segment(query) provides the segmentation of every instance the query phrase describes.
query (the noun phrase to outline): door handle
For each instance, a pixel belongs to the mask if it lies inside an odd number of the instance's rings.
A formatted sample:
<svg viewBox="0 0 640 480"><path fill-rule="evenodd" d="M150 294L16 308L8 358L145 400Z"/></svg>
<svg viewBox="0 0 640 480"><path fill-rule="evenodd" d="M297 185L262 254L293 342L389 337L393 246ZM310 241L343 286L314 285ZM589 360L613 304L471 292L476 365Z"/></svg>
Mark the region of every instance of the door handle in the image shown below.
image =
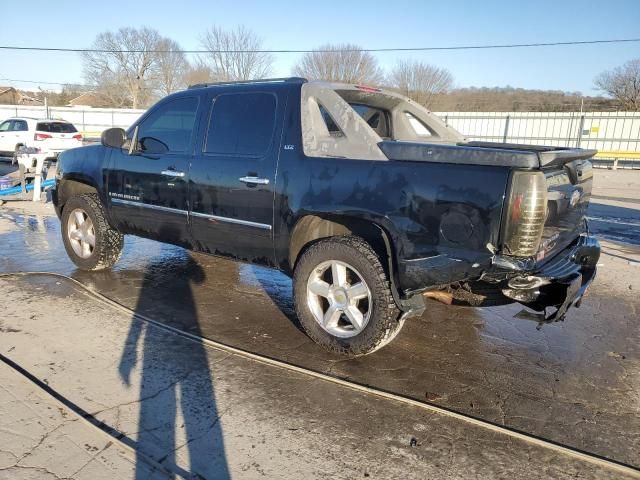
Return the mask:
<svg viewBox="0 0 640 480"><path fill-rule="evenodd" d="M261 178L254 176L247 176L239 178L240 181L247 184L254 184L265 185L269 184L269 179L265 178Z"/></svg>
<svg viewBox="0 0 640 480"><path fill-rule="evenodd" d="M184 177L185 175L185 173L180 171L170 170L164 170L160 172L162 173L160 174L173 177Z"/></svg>

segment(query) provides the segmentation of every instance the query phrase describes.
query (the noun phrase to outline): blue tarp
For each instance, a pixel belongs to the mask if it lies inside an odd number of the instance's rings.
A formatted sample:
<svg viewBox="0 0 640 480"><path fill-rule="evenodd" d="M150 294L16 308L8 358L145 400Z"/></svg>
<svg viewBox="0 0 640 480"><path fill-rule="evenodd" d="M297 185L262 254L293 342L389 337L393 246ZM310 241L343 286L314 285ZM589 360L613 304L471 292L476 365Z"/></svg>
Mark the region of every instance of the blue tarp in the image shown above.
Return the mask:
<svg viewBox="0 0 640 480"><path fill-rule="evenodd" d="M19 194L22 192L21 186L14 187L0 190L0 196ZM55 184L55 179L50 179L42 182L41 186L42 190ZM29 183L26 188L27 191L32 191L34 187L34 183Z"/></svg>

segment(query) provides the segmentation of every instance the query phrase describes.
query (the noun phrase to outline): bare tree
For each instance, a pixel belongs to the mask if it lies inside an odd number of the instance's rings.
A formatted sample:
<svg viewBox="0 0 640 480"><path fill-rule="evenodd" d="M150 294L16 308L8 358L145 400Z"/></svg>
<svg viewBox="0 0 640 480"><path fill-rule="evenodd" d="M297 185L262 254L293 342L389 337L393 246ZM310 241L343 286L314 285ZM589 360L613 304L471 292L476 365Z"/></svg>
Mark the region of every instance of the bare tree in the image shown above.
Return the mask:
<svg viewBox="0 0 640 480"><path fill-rule="evenodd" d="M219 80L214 74L209 66L205 63L200 60L196 60L195 63L190 64L187 70L184 75L184 82L187 86L190 85L214 82Z"/></svg>
<svg viewBox="0 0 640 480"><path fill-rule="evenodd" d="M361 47L351 44L342 44L336 45L326 44L311 52L305 53L293 69L294 75L316 80L321 80L351 83L361 83L378 84L383 81L384 75L378 64L377 59L369 52L362 51Z"/></svg>
<svg viewBox="0 0 640 480"><path fill-rule="evenodd" d="M595 79L595 86L618 101L622 109L636 111L640 110L640 58L627 61L624 65L617 67L610 71L601 72Z"/></svg>
<svg viewBox="0 0 640 480"><path fill-rule="evenodd" d="M37 98L42 101L46 98L49 105L52 106L66 106L70 101L84 93L86 93L86 89L79 85L73 84L64 84L59 92L51 90L44 90L39 87L39 91Z"/></svg>
<svg viewBox="0 0 640 480"><path fill-rule="evenodd" d="M403 94L411 98L422 105L429 106L433 99L434 95L445 93L449 91L453 84L453 76L448 70L417 61L399 61L389 75L389 83Z"/></svg>
<svg viewBox="0 0 640 480"><path fill-rule="evenodd" d="M178 43L168 38L161 38L157 44L157 78L158 90L162 96L170 94L186 87L186 75L190 68L190 66L185 54Z"/></svg>
<svg viewBox="0 0 640 480"><path fill-rule="evenodd" d="M225 30L214 26L205 32L201 40L202 47L209 52L202 59L210 68L214 77L223 81L246 80L264 78L270 76L274 59L271 54L260 51L262 47L262 41L257 35L243 26L239 26L232 30Z"/></svg>
<svg viewBox="0 0 640 480"><path fill-rule="evenodd" d="M117 74L110 74L91 82L87 78L87 82L91 84L91 88L95 94L104 99L105 103L105 107L128 108L132 107L133 104L129 90L125 86L126 80L121 76Z"/></svg>
<svg viewBox="0 0 640 480"><path fill-rule="evenodd" d="M122 28L115 32L108 31L98 34L93 44L94 51L83 53L84 67L84 75L87 83L94 85L99 92L112 99L117 104L124 100L134 108L138 108L144 105L150 100L154 82L157 78L158 56L157 52L159 44L162 38L156 30L144 27L139 29L131 28Z"/></svg>

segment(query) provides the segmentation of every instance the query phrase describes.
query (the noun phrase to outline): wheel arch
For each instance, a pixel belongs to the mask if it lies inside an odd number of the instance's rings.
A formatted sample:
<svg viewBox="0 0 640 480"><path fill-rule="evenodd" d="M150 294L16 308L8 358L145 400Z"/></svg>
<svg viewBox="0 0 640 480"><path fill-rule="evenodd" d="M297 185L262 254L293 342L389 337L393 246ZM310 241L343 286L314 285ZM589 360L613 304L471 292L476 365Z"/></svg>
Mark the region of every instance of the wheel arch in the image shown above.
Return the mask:
<svg viewBox="0 0 640 480"><path fill-rule="evenodd" d="M397 276L396 253L390 232L377 222L362 218L344 215L330 215L308 214L299 219L293 228L289 244L289 255L288 260L289 268L293 271L297 262L301 255L308 247L319 240L335 236L354 235L363 238L374 250L379 256L382 263L391 282L392 290L397 303L400 304Z"/></svg>
<svg viewBox="0 0 640 480"><path fill-rule="evenodd" d="M370 244L379 255L388 255L394 253L387 250L385 240L391 245L388 234L383 227L374 222L356 217L330 214L325 215L309 214L299 219L293 228L289 243L289 266L292 270L300 256L314 241L334 236L355 235L361 237Z"/></svg>
<svg viewBox="0 0 640 480"><path fill-rule="evenodd" d="M73 196L86 193L99 194L98 188L90 181L86 179L67 178L58 183L57 188L58 208L62 211L66 202Z"/></svg>

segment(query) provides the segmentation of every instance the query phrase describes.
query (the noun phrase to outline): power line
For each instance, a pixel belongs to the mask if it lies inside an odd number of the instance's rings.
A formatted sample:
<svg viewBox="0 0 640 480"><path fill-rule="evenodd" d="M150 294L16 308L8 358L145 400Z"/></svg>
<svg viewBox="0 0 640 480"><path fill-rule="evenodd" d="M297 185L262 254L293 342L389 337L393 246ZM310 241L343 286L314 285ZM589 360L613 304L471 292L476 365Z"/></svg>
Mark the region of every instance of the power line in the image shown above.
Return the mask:
<svg viewBox="0 0 640 480"><path fill-rule="evenodd" d="M220 53L224 54L241 53L278 53L282 54L297 53L312 53L317 52L321 53L344 52L396 52L419 51L437 51L516 48L579 45L608 44L619 43L640 42L640 38L633 38L629 39L613 39L597 40L529 43L473 45L451 46L416 47L380 48L333 49L302 50L294 49L240 50L141 50L137 49L131 50L116 50L85 48L32 47L28 46L0 46L0 50L33 51L56 52L89 53L171 53L180 52L188 54Z"/></svg>
<svg viewBox="0 0 640 480"><path fill-rule="evenodd" d="M40 84L47 85L66 85L82 87L90 88L93 86L83 84L68 82L59 82L43 81L25 80L5 78L0 78L0 81L4 81L18 83Z"/></svg>

